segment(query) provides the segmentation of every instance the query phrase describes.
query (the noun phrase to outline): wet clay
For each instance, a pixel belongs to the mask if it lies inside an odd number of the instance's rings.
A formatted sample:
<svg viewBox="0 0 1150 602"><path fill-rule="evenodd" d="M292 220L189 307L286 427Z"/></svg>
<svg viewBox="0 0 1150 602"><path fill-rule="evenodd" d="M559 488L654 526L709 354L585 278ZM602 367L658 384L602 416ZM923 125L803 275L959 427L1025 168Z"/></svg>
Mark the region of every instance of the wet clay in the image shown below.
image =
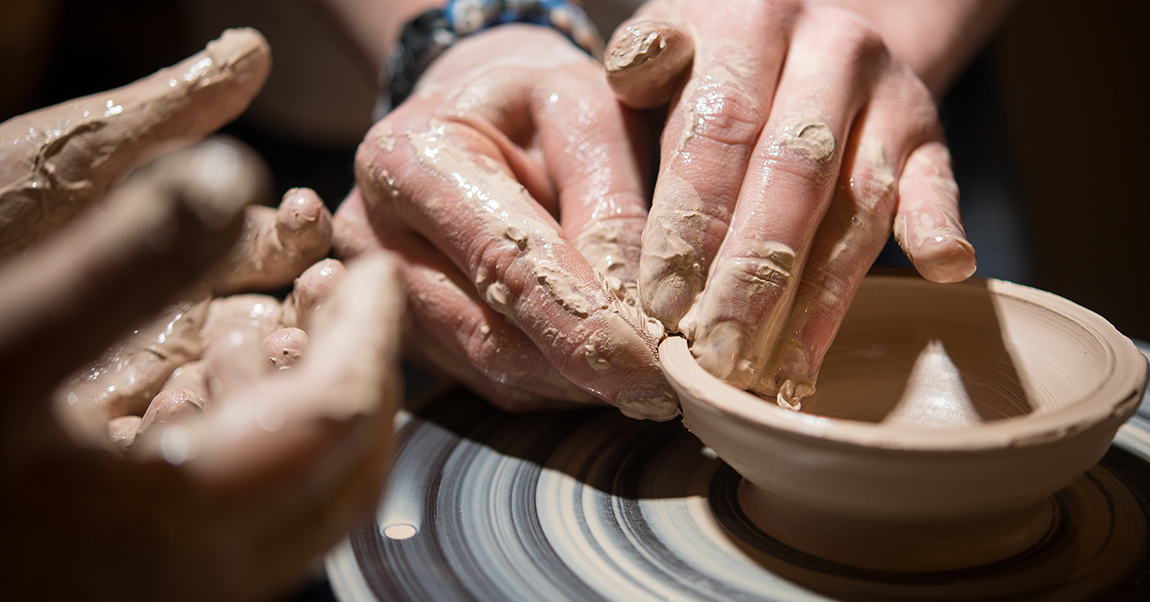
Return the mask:
<svg viewBox="0 0 1150 602"><path fill-rule="evenodd" d="M681 320L705 285L706 273L698 248L702 245L701 234L706 217L701 197L691 184L682 178L666 172L659 180L656 196L674 198L675 209L658 213L650 218L643 232L641 261L638 286L645 307L649 313L660 320L669 332L679 332ZM684 239L684 235L694 233L691 240Z"/></svg>
<svg viewBox="0 0 1150 602"><path fill-rule="evenodd" d="M209 299L203 298L195 301L185 301L169 308L161 318L137 330L110 348L96 362L77 373L65 387L67 399L90 400L96 403L109 418L131 414L142 415L162 385L177 367L198 357L204 347L200 332L208 313Z"/></svg>
<svg viewBox="0 0 1150 602"><path fill-rule="evenodd" d="M332 245L332 216L322 201L312 190L294 188L286 193L278 207L252 206L245 208L244 233L227 260L227 265L213 280L214 291L218 295L274 289L285 285L302 272L326 256Z"/></svg>
<svg viewBox="0 0 1150 602"><path fill-rule="evenodd" d="M48 109L13 118L0 125L0 145L6 153L6 163L0 166L0 258L12 256L48 235L104 195L122 174L162 152L205 136L237 117L261 88L270 69L270 51L264 38L253 29L230 29L196 55L127 86L67 102Z"/></svg>
<svg viewBox="0 0 1150 602"><path fill-rule="evenodd" d="M624 103L636 108L650 108L666 102L670 98L674 85L684 77L693 60L693 43L679 29L667 23L656 21L640 21L618 29L609 43L605 66L609 84Z"/></svg>
<svg viewBox="0 0 1150 602"><path fill-rule="evenodd" d="M816 119L803 117L789 120L784 122L777 127L775 133L777 142L784 147L798 151L813 161L824 163L828 161L833 157L836 145L833 133L826 124Z"/></svg>
<svg viewBox="0 0 1150 602"><path fill-rule="evenodd" d="M681 322L681 330L692 343L692 352L703 367L723 380L743 390L756 385L769 357L772 345L787 318L786 311L774 310L762 320L750 321L752 313L744 309L754 303L769 298L775 308L789 308L797 288L795 252L787 245L772 241L754 241L749 245L746 256L733 257L714 266L707 288L699 295L691 309ZM731 291L744 291L746 299L727 299Z"/></svg>
<svg viewBox="0 0 1150 602"><path fill-rule="evenodd" d="M538 217L534 201L523 186L498 168L477 164L472 156L448 142L447 123L434 121L425 132L409 132L406 136L421 163L448 181L457 182L466 196L471 200L488 236L507 245L507 254L525 267L530 282L543 291L560 310L577 319L587 321L588 328L598 332L598 337L581 346L580 350L592 370L599 371L601 367L634 365L636 359L656 366L657 339L652 338L646 320L629 321L628 316L638 315L634 307L609 290L602 275L590 282L575 278L558 253L566 244L554 221ZM524 309L520 303L539 303L530 283L517 295L486 268L481 267L475 278L476 289L485 301L496 311L513 318L532 314L545 315L550 309L543 307ZM632 391L626 396L616 396L615 401L622 411L640 417L666 420L677 414L673 394L663 384L658 391ZM457 219L442 214L435 220L446 224ZM429 206L431 212L452 210L447 207ZM650 354L649 358L636 358L636 349ZM642 400L630 396L640 393L647 396Z"/></svg>
<svg viewBox="0 0 1150 602"><path fill-rule="evenodd" d="M818 390L803 402L803 412L788 411L720 381L698 365L684 339L671 336L659 348L665 371L680 397L686 426L747 480L739 494L744 511L764 531L801 551L850 566L891 571L937 571L981 565L1018 554L1047 535L1051 523L1052 496L1100 460L1119 426L1133 414L1147 384L1147 359L1103 318L1056 295L1004 282L981 280L943 286L914 278L870 277L863 282L821 369Z"/></svg>

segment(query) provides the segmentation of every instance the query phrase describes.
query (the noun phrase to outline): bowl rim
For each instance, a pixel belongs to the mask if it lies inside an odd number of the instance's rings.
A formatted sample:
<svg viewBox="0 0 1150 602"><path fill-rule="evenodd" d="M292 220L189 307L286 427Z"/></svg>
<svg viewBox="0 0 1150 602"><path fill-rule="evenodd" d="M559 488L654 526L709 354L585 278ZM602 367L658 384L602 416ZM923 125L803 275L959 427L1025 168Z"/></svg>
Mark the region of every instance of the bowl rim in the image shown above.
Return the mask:
<svg viewBox="0 0 1150 602"><path fill-rule="evenodd" d="M680 402L686 421L692 421L691 401L684 399L683 392L704 402L706 406L734 419L761 424L783 435L814 437L823 442L834 442L873 449L914 450L928 452L968 451L1037 446L1065 439L1117 417L1114 429L1136 411L1147 383L1149 367L1146 358L1131 341L1098 314L1053 293L997 279L971 278L967 283L940 285L916 277L871 275L865 279L871 286L885 282L923 286L962 286L973 280L975 284L983 282L992 295L1011 298L1042 308L1074 322L1093 335L1106 351L1108 371L1098 388L1071 403L1048 412L992 422L976 428L951 430L908 426L898 426L813 415L789 410L725 383L699 366L690 352L686 339L677 335L668 336L659 346L659 358L667 377L680 393ZM704 396L704 389L714 393Z"/></svg>

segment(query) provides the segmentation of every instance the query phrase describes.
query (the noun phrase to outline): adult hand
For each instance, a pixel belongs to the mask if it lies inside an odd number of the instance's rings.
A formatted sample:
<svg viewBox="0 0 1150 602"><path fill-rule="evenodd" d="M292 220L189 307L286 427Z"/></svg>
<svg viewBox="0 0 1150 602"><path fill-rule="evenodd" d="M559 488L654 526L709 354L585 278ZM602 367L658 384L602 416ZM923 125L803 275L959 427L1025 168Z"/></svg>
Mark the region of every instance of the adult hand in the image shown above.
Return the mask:
<svg viewBox="0 0 1150 602"><path fill-rule="evenodd" d="M644 232L638 284L644 309L671 330L685 333L701 366L736 386L778 399L780 404L794 406L813 390L819 367L859 283L893 229L900 244L924 277L937 282L958 282L973 273L976 259L959 220L957 190L931 93L906 63L891 55L876 29L853 12L796 1L732 0L718 4L702 0L651 0L612 37L606 63L611 83L623 102L642 109L670 101L651 216Z"/></svg>
<svg viewBox="0 0 1150 602"><path fill-rule="evenodd" d="M643 151L634 141L638 124L618 103L603 77L601 66L552 29L526 25L504 25L463 39L438 58L421 78L414 96L371 129L355 159L358 187L336 213L335 249L344 258L381 246L401 255L412 325L409 344L499 406L514 408L535 407L547 400L579 402L607 401L631 416L666 420L677 414L675 398L657 366L655 345L663 329L637 311L636 282L640 233L647 214Z"/></svg>
<svg viewBox="0 0 1150 602"><path fill-rule="evenodd" d="M239 276L281 243L308 256L322 227L304 225L318 200L299 190L288 197L270 222L266 211L254 211L244 221L242 207L267 195L267 178L255 158L230 140L214 140L158 159L104 198L100 197L134 165L174 143L185 144L224 122L259 90L259 81L227 94L212 93L212 78L255 77L269 68L266 42L253 31L223 37L243 60L222 59L210 49L174 71L164 71L122 90L177 90L136 105L128 102L88 126L72 130L88 102L104 107L107 95L95 95L0 124L0 132L16 132L1 150L6 195L1 197L7 259L0 267L0 378L6 393L0 412L0 479L6 492L0 512L17 517L0 546L0 598L247 599L272 595L306 575L311 562L373 508L385 472L393 414L399 399L396 314L403 309L392 263L381 257L363 257L319 309L297 289L289 303L298 321L311 322L310 353L289 371L268 374L262 368L266 353L246 337L223 336L220 365L240 368L215 379L211 413L151 429L128 458L121 455L108 439L107 417L94 402L58 385L174 299L201 292L247 286ZM69 204L82 201L95 209L56 228L80 212ZM28 124L57 123L58 128L28 133ZM110 118L132 114L134 119L122 123ZM233 246L245 230L245 245Z"/></svg>
<svg viewBox="0 0 1150 602"><path fill-rule="evenodd" d="M271 67L270 50L262 35L251 29L229 30L196 55L126 86L80 98L12 118L0 124L3 158L0 162L0 260L11 257L46 237L101 198L132 169L169 150L198 140L240 116L265 82Z"/></svg>

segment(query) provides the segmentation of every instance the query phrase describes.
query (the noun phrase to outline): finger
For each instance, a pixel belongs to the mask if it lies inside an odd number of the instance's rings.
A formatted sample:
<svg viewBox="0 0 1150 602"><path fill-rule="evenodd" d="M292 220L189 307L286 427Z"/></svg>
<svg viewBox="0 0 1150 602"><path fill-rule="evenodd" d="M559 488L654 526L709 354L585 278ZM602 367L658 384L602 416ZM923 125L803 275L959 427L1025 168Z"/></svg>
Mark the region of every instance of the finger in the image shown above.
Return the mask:
<svg viewBox="0 0 1150 602"><path fill-rule="evenodd" d="M687 75L693 61L694 47L693 41L686 31L669 22L641 18L623 24L616 30L607 46L605 65L609 84L621 102L631 107L641 109L650 108L668 103Z"/></svg>
<svg viewBox="0 0 1150 602"><path fill-rule="evenodd" d="M178 389L184 389L192 393L194 397L200 401L200 406L206 410L211 406L211 399L208 388L208 367L206 362L200 359L186 363L175 369L166 382L162 385L161 390Z"/></svg>
<svg viewBox="0 0 1150 602"><path fill-rule="evenodd" d="M392 153L375 153L376 145L364 143L357 158L357 180L362 182L368 205L393 204L401 216L437 248L443 250L492 308L505 315L511 324L524 332L564 377L633 415L668 419L675 414L673 395L658 369L653 347L646 332L639 332L618 313L609 309L614 301L580 253L562 235L559 226L510 174L491 141L463 123L413 120L396 128L411 131ZM398 186L397 200L376 198L370 182L379 180L381 165L386 165Z"/></svg>
<svg viewBox="0 0 1150 602"><path fill-rule="evenodd" d="M679 19L695 24L695 55L690 78L673 104L661 142L661 163L650 217L644 232L639 287L645 309L672 331L679 331L679 323L703 288L706 276L728 230L748 165L772 107L777 82L791 36L791 28L799 11L797 3L767 3L740 0L719 11L699 3L684 4ZM754 40L755 44L741 44L738 40Z"/></svg>
<svg viewBox="0 0 1150 602"><path fill-rule="evenodd" d="M598 399L575 386L560 374L539 349L524 333L507 322L501 315L480 299L474 288L449 261L424 241L409 241L405 246L404 282L410 296L408 305L413 324L413 333L409 338L425 359L502 409L518 411L548 407L547 400L593 404L601 403ZM557 329L551 336L555 339L561 335Z"/></svg>
<svg viewBox="0 0 1150 602"><path fill-rule="evenodd" d="M921 212L953 212L957 198L955 194L923 196L913 188L908 191L895 183L907 180L912 158L929 149L939 149L946 158L938 116L928 89L902 64L889 69L852 133L836 193L811 250L789 318L772 350L770 364L755 388L756 393L778 399L781 405L796 406L801 398L813 393L818 372L858 286L886 241L895 209L907 203ZM952 178L940 188L948 193L957 190Z"/></svg>
<svg viewBox="0 0 1150 602"><path fill-rule="evenodd" d="M218 139L162 158L128 182L111 198L106 210L62 233L56 241L0 269L0 360L0 369L14 399L41 400L72 370L95 357L145 317L153 315L176 294L198 278L229 249L239 232L241 206L258 199L266 188L265 173L255 157L232 142Z"/></svg>
<svg viewBox="0 0 1150 602"><path fill-rule="evenodd" d="M275 297L259 294L242 294L217 298L210 302L202 330L202 336L206 346L210 347L219 339L228 337L232 331L251 329L261 341L277 329L282 321L282 305Z"/></svg>
<svg viewBox="0 0 1150 602"><path fill-rule="evenodd" d="M311 353L294 369L263 379L256 385L235 392L214 412L191 424L166 428L156 444L141 450L179 465L224 508L233 502L244 508L260 507L263 511L237 527L246 540L260 542L254 558L285 553L261 547L275 543L288 547L291 554L313 554L331 544L374 506L385 472L394 413L400 402L401 386L398 370L398 317L402 310L402 292L397 285L394 265L379 254L351 263L347 278L337 289L330 304L317 317Z"/></svg>
<svg viewBox="0 0 1150 602"><path fill-rule="evenodd" d="M233 392L250 386L256 383L271 370L266 364L263 341L267 337L259 328L246 325L240 325L227 329L217 330L205 347L204 356L207 365L209 393L212 399L218 401Z"/></svg>
<svg viewBox="0 0 1150 602"><path fill-rule="evenodd" d="M888 60L878 35L862 21L840 12L813 11L798 26L766 129L750 165L728 235L688 324L684 327L700 365L736 387L746 389L755 386L791 308L812 241L830 203L842 157L841 145L874 84L874 67Z"/></svg>
<svg viewBox="0 0 1150 602"><path fill-rule="evenodd" d="M149 405L146 411L136 427L134 445L139 444L151 437L156 430L164 426L180 423L203 413L203 400L191 391L184 389L168 389L156 395Z"/></svg>
<svg viewBox="0 0 1150 602"><path fill-rule="evenodd" d="M596 399L572 384L558 372L527 337L481 299L475 289L451 262L420 236L398 225L399 220L386 209L376 212L373 245L393 251L398 259L408 300L407 307L411 322L406 348L430 365L464 384L498 407L509 410L545 407L549 399L596 403ZM368 221L358 190L337 211L337 230L361 228Z"/></svg>
<svg viewBox="0 0 1150 602"><path fill-rule="evenodd" d="M283 328L274 332L264 340L263 345L267 366L275 371L289 369L301 360L308 344L309 338L304 330L296 328Z"/></svg>
<svg viewBox="0 0 1150 602"><path fill-rule="evenodd" d="M588 73L582 77L563 81L549 88L555 92L533 106L534 120L540 124L539 138L548 169L557 189L563 234L587 260L617 301L611 306L637 329L645 331L654 342L662 339L662 325L642 313L637 286L642 233L647 217L647 188L645 184L645 150L639 142L639 125L635 114L622 108L596 75Z"/></svg>
<svg viewBox="0 0 1150 602"><path fill-rule="evenodd" d="M916 149L909 158L899 183L900 191L898 214L895 220L895 234L899 244L921 274L929 280L942 283L957 282L965 279L974 273L977 263L974 249L967 239L961 222L958 204L958 189L951 169L949 152L941 142L933 142Z"/></svg>
<svg viewBox="0 0 1150 602"><path fill-rule="evenodd" d="M0 123L0 140L5 153L0 169L0 259L13 256L42 239L98 199L134 167L175 146L187 144L213 132L242 113L262 86L270 69L270 50L264 38L253 29L228 30L204 50L177 64L124 87L69 101Z"/></svg>
<svg viewBox="0 0 1150 602"><path fill-rule="evenodd" d="M202 332L204 343L203 356L207 364L209 395L214 399L219 399L231 392L243 388L256 382L269 371L264 350L264 340L278 328L281 321L282 310L279 301L267 295L246 294L219 298L211 302Z"/></svg>
<svg viewBox="0 0 1150 602"><path fill-rule="evenodd" d="M182 364L199 357L203 349L201 330L208 312L209 298L202 294L194 299L181 301L168 307L162 314L145 325L135 328L131 334L112 345L95 361L73 374L62 388L62 393L69 398L95 403L108 418L132 414L141 415L173 371Z"/></svg>
<svg viewBox="0 0 1150 602"><path fill-rule="evenodd" d="M122 452L126 452L130 451L135 442L136 430L141 420L139 416L128 415L115 418L108 421L108 435L114 447Z"/></svg>
<svg viewBox="0 0 1150 602"><path fill-rule="evenodd" d="M310 328L311 317L331 291L346 274L346 269L340 261L333 259L323 259L305 270L295 281L293 290L284 301L281 326L305 329Z"/></svg>
<svg viewBox="0 0 1150 602"><path fill-rule="evenodd" d="M277 209L260 206L248 207L245 212L244 232L239 243L229 256L228 265L220 270L218 278L212 283L214 292L219 296L244 291L270 290L286 285L310 266L324 258L331 248L331 214L319 197L309 189L298 188L287 191Z"/></svg>

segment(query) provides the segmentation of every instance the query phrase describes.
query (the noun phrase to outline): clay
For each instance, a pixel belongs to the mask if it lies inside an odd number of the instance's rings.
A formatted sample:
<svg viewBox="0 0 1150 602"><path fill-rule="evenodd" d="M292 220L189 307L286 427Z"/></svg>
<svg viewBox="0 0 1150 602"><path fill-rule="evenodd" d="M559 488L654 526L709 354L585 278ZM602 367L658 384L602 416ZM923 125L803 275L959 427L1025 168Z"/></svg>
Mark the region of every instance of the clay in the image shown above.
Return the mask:
<svg viewBox="0 0 1150 602"><path fill-rule="evenodd" d="M308 267L295 281L293 290L283 302L280 323L283 327L309 330L312 315L321 307L323 301L346 274L346 268L340 261L333 259L323 259Z"/></svg>
<svg viewBox="0 0 1150 602"><path fill-rule="evenodd" d="M136 331L110 348L96 361L78 373L65 388L80 399L94 401L110 419L130 414L141 415L173 371L186 362L198 357L204 347L200 332L208 313L208 299L202 298L195 301L185 301L170 307L160 318Z"/></svg>
<svg viewBox="0 0 1150 602"><path fill-rule="evenodd" d="M130 451L135 442L136 432L141 420L139 416L128 415L110 419L107 424L108 430L108 436L115 448L122 452L126 452Z"/></svg>
<svg viewBox="0 0 1150 602"><path fill-rule="evenodd" d="M761 529L797 549L833 561L864 568L895 571L948 570L984 564L1016 554L1044 537L1051 522L1051 496L1101 459L1119 426L1133 414L1147 383L1147 359L1103 318L1051 293L998 281L975 279L962 284L940 285L912 278L870 277L863 282L823 365L817 391L803 402L803 412L788 411L722 382L700 367L682 338L670 337L659 347L664 369L680 397L686 426L746 479L742 507Z"/></svg>
<svg viewBox="0 0 1150 602"><path fill-rule="evenodd" d="M816 119L803 117L785 121L778 126L775 132L777 143L786 148L796 150L815 162L825 163L833 157L836 145L832 131L826 124Z"/></svg>
<svg viewBox="0 0 1150 602"><path fill-rule="evenodd" d="M708 280L708 287L697 298L692 308L681 322L680 328L686 337L693 341L692 351L701 366L737 388L748 389L755 385L768 359L773 344L787 317L787 312L781 310L791 306L798 285L795 252L786 244L770 241L755 241L750 243L745 256L733 257L715 266ZM774 306L774 310L759 321L747 323L745 306L750 304ZM715 301L714 295L726 296L733 290L746 291L747 298L739 308Z"/></svg>
<svg viewBox="0 0 1150 602"><path fill-rule="evenodd" d="M159 430L163 427L185 421L203 413L204 402L198 395L188 390L176 388L162 391L153 398L136 429L134 445L145 440L150 437L152 432Z"/></svg>
<svg viewBox="0 0 1150 602"><path fill-rule="evenodd" d="M617 29L608 44L605 65L609 84L623 103L638 109L651 108L668 102L676 86L687 74L691 66L694 52L692 40L674 25L659 21L638 21Z"/></svg>
<svg viewBox="0 0 1150 602"><path fill-rule="evenodd" d="M702 200L697 191L685 180L671 173L660 175L655 197L673 199L674 209L653 214L643 230L641 264L638 285L644 307L648 313L659 319L669 332L679 332L679 322L694 302L706 279L706 268L700 256L701 238L705 216ZM694 233L691 240L684 239L684 234Z"/></svg>
<svg viewBox="0 0 1150 602"><path fill-rule="evenodd" d="M274 289L285 285L310 266L323 259L331 248L332 238L332 215L313 190L296 188L285 193L279 207L251 206L245 209L244 232L228 260L228 264L213 281L214 292L218 295Z"/></svg>
<svg viewBox="0 0 1150 602"><path fill-rule="evenodd" d="M284 328L274 332L264 340L263 346L268 366L274 370L286 370L298 363L302 358L310 339L305 332L297 328Z"/></svg>
<svg viewBox="0 0 1150 602"><path fill-rule="evenodd" d="M253 29L228 30L201 52L173 66L121 88L88 96L8 120L0 125L0 142L6 149L5 162L0 167L0 259L13 256L42 239L102 197L126 172L174 146L187 144L217 130L243 112L264 83L270 68L270 51L264 38Z"/></svg>
<svg viewBox="0 0 1150 602"><path fill-rule="evenodd" d="M609 291L602 280L589 281L574 276L563 253L570 249L554 221L539 214L536 202L522 185L500 169L478 163L449 140L448 128L459 126L434 120L427 131L407 133L407 138L421 164L456 185L474 205L465 219L476 219L486 230L485 234L506 244L505 256L527 275L521 290L513 292L507 283L498 280L483 267L478 270L475 279L476 290L493 309L513 319L529 316L545 316L551 304L593 332L598 331L608 345L595 345L594 356L586 366L593 373L603 360L616 367L642 366L648 373L656 369L655 353L658 345L650 336L646 322L632 323L626 318L635 312ZM663 420L677 416L673 395L664 383L630 389L626 395L607 396L603 392L591 391L602 397L614 397L614 403L630 415ZM445 214L461 207L425 206L435 223L457 223L462 216ZM373 175L360 171L356 179L376 181ZM572 351L589 354L584 344ZM529 309L520 306L524 303L539 304ZM504 273L512 271L504 265ZM646 396L637 400L633 395Z"/></svg>

